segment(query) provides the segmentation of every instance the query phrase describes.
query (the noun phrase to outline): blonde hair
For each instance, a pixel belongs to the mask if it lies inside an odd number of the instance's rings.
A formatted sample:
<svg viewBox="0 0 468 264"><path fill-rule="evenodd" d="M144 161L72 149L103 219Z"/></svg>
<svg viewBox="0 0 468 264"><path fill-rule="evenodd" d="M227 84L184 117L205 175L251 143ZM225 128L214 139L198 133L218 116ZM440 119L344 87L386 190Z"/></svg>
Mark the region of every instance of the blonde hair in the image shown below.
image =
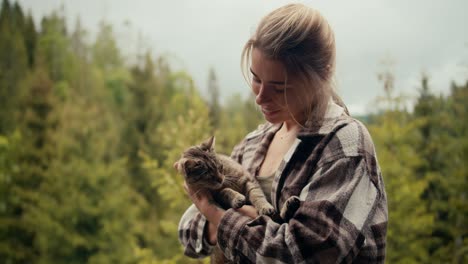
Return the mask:
<svg viewBox="0 0 468 264"><path fill-rule="evenodd" d="M319 12L302 4L288 4L273 11L265 16L261 21L252 37L247 41L242 52L241 67L245 78L248 79L251 55L253 48L260 50L267 58L282 62L286 70L286 76L297 78L302 84L303 92L297 99L303 101L293 103L303 103L306 120L311 119L315 122L321 122L325 115L330 98L346 109L341 99L334 91L334 83L335 57L336 53L334 33L327 21Z"/></svg>

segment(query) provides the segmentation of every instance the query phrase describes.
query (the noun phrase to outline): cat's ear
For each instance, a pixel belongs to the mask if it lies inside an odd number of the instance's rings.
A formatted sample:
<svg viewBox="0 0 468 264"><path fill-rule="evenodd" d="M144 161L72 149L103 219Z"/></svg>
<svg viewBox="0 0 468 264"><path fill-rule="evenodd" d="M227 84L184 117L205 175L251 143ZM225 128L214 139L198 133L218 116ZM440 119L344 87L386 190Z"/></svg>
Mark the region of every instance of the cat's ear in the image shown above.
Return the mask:
<svg viewBox="0 0 468 264"><path fill-rule="evenodd" d="M203 150L210 151L214 151L215 142L215 138L216 137L212 136L206 140L205 141L201 143L201 147Z"/></svg>

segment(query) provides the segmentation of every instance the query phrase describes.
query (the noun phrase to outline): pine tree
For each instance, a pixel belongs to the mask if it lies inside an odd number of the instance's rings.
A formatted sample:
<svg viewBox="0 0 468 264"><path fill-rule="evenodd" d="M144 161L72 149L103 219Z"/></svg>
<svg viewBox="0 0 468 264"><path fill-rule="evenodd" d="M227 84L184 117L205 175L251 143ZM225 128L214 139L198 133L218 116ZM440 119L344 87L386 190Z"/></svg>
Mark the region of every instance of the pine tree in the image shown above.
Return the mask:
<svg viewBox="0 0 468 264"><path fill-rule="evenodd" d="M27 65L27 56L22 33L18 28L21 23L20 11L11 7L8 1L4 0L2 4L2 8L0 12L0 104L2 108L0 112L0 134L7 134L12 132L17 125L16 119L18 112L19 99L22 95L23 91L21 89L22 85L21 82L26 76L28 68Z"/></svg>
<svg viewBox="0 0 468 264"><path fill-rule="evenodd" d="M464 263L468 257L467 253L468 243L464 239L468 232L463 222L467 212L464 208L468 206L465 196L468 178L462 160L466 160L467 133L466 122L460 122L460 118L466 117L466 87L453 85L451 95L446 98L442 96L436 97L429 92L427 82L423 79L423 88L415 109L415 117L425 120L419 131L423 139L419 148L425 161L424 166L419 170L429 179L429 184L424 194L424 198L428 201L429 208L435 216L435 225L432 233L433 239L428 250L434 260L441 262Z"/></svg>
<svg viewBox="0 0 468 264"><path fill-rule="evenodd" d="M129 96L128 85L131 81L131 75L128 69L126 69L119 49L118 48L114 35L112 26L104 22L101 22L99 28L99 33L97 34L97 38L91 48L91 56L93 65L97 68L101 78L105 85L110 92L112 96L111 100L114 102L115 108L122 115L129 110L125 108L129 103Z"/></svg>
<svg viewBox="0 0 468 264"><path fill-rule="evenodd" d="M183 213L190 203L182 187L183 179L173 168L173 164L180 156L183 150L190 146L198 144L209 136L211 129L209 121L209 110L204 101L200 96L193 84L193 80L185 73L178 72L171 75L171 85L176 91L172 97L168 99L169 104L165 107L164 117L157 129L157 131L151 136L158 139L161 145L160 150L163 154L163 159L159 161L146 157L145 167L151 172L153 183L161 199L160 203L164 206L164 212L158 219L157 223L159 230L155 242L159 249L156 255L158 259L163 260L169 259L178 263L189 263L189 259L181 256L183 251L178 241L177 226L179 220Z"/></svg>
<svg viewBox="0 0 468 264"><path fill-rule="evenodd" d="M403 107L406 103L401 99L405 96L393 96L394 89L393 84L394 77L391 72L381 75L384 86L385 96L379 100L379 105L383 101L386 107L381 113L373 117L373 122L369 129L374 141L384 179L388 201L389 221L387 236L387 263L423 263L430 262L430 256L427 249L431 242L431 235L434 222L433 214L429 212L427 204L422 196L428 185L427 179L420 176L416 173L423 163L418 147L420 140L418 130L422 122L418 120L412 120L410 113Z"/></svg>
<svg viewBox="0 0 468 264"><path fill-rule="evenodd" d="M209 112L210 120L212 128L216 130L218 128L219 128L221 109L219 99L219 86L216 74L214 69L210 67L208 78L208 85L209 101L208 103L210 111Z"/></svg>
<svg viewBox="0 0 468 264"><path fill-rule="evenodd" d="M37 195L40 186L48 176L50 165L55 155L53 139L57 124L57 120L54 113L55 109L55 102L52 89L52 83L45 72L38 69L34 73L28 83L30 88L27 93L21 104L25 109L22 115L20 127L21 137L21 142L18 146L17 152L14 158L17 168L12 174L12 178L10 183L9 198L10 202L7 216L5 214L6 226L4 226L6 231L7 247L13 250L14 254L10 254L5 258L14 263L33 263L37 256L37 252L34 246L34 240L36 233L35 225L28 221L28 215L37 205Z"/></svg>
<svg viewBox="0 0 468 264"><path fill-rule="evenodd" d="M468 190L468 173L466 163L468 159L468 107L467 103L468 97L468 81L463 85L458 85L452 84L451 94L448 99L448 110L450 118L450 143L446 145L448 148L447 153L451 156L447 160L447 170L444 176L447 176L447 189L449 190L448 209L448 223L450 238L450 242L446 244L444 249L437 253L443 256L451 256L452 263L468 263L468 225L466 224L468 213L468 201L466 195L466 190Z"/></svg>
<svg viewBox="0 0 468 264"><path fill-rule="evenodd" d="M29 13L26 18L25 26L23 35L24 35L25 46L27 54L29 68L33 68L35 61L35 51L37 43L37 34L35 26L32 15Z"/></svg>
<svg viewBox="0 0 468 264"><path fill-rule="evenodd" d="M152 256L160 251L161 246L155 238L160 234L158 220L162 218L165 208L164 204L161 202L161 198L153 184L153 176L144 167L144 156L150 156L159 161L162 157L162 151L160 142L157 136L157 129L163 118L163 114L166 109L163 102L171 99L162 97L162 91L163 89L160 76L156 75L156 67L150 54L147 52L143 66L135 65L131 71L133 81L129 86L129 109L125 116L127 121L121 147L128 160L127 165L127 170L132 188L138 193L144 202L142 213L139 219L140 224L143 228L143 231L137 235L142 250L146 250Z"/></svg>
<svg viewBox="0 0 468 264"><path fill-rule="evenodd" d="M91 79L87 81L94 89L87 90L92 94L85 94L79 89L71 89L68 98L60 103L59 125L54 139L57 145L55 159L51 162L46 179L40 185L36 197L35 206L29 209L25 219L30 226L34 226L35 232L34 244L38 254L37 263L134 263L138 260L135 252L138 248L136 234L141 232L137 219L142 202L140 197L131 189L125 167L125 161L116 157L117 147L115 143L119 141L120 135L111 103L99 99L101 90L106 90L106 86L99 86L99 81Z"/></svg>
<svg viewBox="0 0 468 264"><path fill-rule="evenodd" d="M10 4L9 0L3 0L2 3L2 5L0 9L0 27L4 27L5 26L9 28L10 28L12 12L11 4Z"/></svg>
<svg viewBox="0 0 468 264"><path fill-rule="evenodd" d="M107 71L121 67L123 62L114 36L113 30L111 25L101 20L99 27L99 33L97 34L97 38L93 47L93 61L98 67Z"/></svg>
<svg viewBox="0 0 468 264"><path fill-rule="evenodd" d="M19 236L19 232L24 233L19 223L18 210L20 210L18 197L14 195L15 181L14 175L17 173L18 168L16 162L18 149L20 142L20 133L15 133L8 137L0 135L0 259L6 263L21 263L21 260L27 259L26 254L31 249L25 248L24 241Z"/></svg>
<svg viewBox="0 0 468 264"><path fill-rule="evenodd" d="M18 31L22 33L20 34L24 34L25 24L26 21L25 20L24 14L18 2L15 2L15 3L12 8L11 24L13 27L12 26L12 31Z"/></svg>
<svg viewBox="0 0 468 264"><path fill-rule="evenodd" d="M54 83L54 92L61 100L65 100L70 89L69 84L73 70L74 64L72 60L72 54L66 28L65 18L56 12L52 12L52 14L42 19L41 24L41 31L37 40L36 55L34 60L36 64L46 68L51 79Z"/></svg>

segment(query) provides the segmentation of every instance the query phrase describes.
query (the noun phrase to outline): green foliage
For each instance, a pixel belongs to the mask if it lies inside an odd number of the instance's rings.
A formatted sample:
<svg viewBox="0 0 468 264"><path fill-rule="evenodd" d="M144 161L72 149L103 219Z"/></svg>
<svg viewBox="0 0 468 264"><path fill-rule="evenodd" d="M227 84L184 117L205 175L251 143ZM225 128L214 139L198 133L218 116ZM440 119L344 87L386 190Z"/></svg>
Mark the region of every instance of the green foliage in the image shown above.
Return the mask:
<svg viewBox="0 0 468 264"><path fill-rule="evenodd" d="M23 35L25 43L26 53L27 51L28 64L31 69L34 66L35 60L34 56L35 52L36 45L37 39L37 33L36 31L34 22L31 14L29 14L26 19L25 25L23 31Z"/></svg>
<svg viewBox="0 0 468 264"><path fill-rule="evenodd" d="M46 69L52 81L57 82L70 80L70 68L74 66L72 62L72 57L69 40L66 34L65 18L54 12L48 17L44 17L41 22L41 30L37 42L37 48L35 60L38 66Z"/></svg>
<svg viewBox="0 0 468 264"><path fill-rule="evenodd" d="M125 108L128 97L128 83L131 82L131 76L128 69L125 68L122 60L121 55L116 43L111 25L101 21L97 38L92 46L91 51L92 64L98 69L99 77L103 80L105 85L112 95L111 99L117 108ZM79 32L78 27L75 37L79 38ZM79 51L79 46L77 47Z"/></svg>
<svg viewBox="0 0 468 264"><path fill-rule="evenodd" d="M211 126L214 128L218 128L220 124L220 116L221 108L219 100L220 100L219 95L219 86L215 71L212 67L209 72L208 81L209 103L208 101L209 109L209 114L211 122Z"/></svg>
<svg viewBox="0 0 468 264"><path fill-rule="evenodd" d="M23 246L16 230L21 227L21 225L16 217L16 208L18 208L18 199L14 194L13 188L16 184L14 175L17 173L18 169L16 158L18 149L18 145L21 140L20 134L16 132L9 136L4 136L0 135L0 239L0 259L7 261L18 261L25 258L25 255L29 253L29 249Z"/></svg>
<svg viewBox="0 0 468 264"><path fill-rule="evenodd" d="M43 18L39 33L30 14L25 16L19 4L3 0L0 17L0 263L208 263L208 259L199 260L186 258L178 241L177 223L190 202L183 188L183 178L171 167L185 149L215 134L217 152L228 154L246 135L264 121L252 98L243 99L240 95L233 95L224 105L219 102L219 86L213 69L209 74L209 100L203 100L189 75L185 71L173 72L167 58L138 53L136 65L126 66L109 23L101 23L96 40L88 42L86 33L78 19L74 30L68 33L63 15L56 12ZM406 108L407 96L394 96L394 78L390 72L378 76L383 82L385 96L378 100L379 113L368 118L369 128L374 140L386 186L390 217L388 233L387 263L468 263L467 197L468 177L465 164L468 159L467 111L468 85L452 85L451 93L446 96L432 94L427 76L422 78L420 93L413 112Z"/></svg>
<svg viewBox="0 0 468 264"><path fill-rule="evenodd" d="M124 163L116 161L109 165L95 164L76 158L65 166L60 161L53 166L53 171L41 186L35 207L30 209L26 217L28 224L36 226L35 246L39 252L38 263L133 263L137 260L134 250L138 247L135 235L138 227L135 223L139 202L138 198L125 182Z"/></svg>
<svg viewBox="0 0 468 264"><path fill-rule="evenodd" d="M463 163L467 161L468 131L466 121L467 112L468 85L460 86L453 85L450 95L446 98L431 96L427 83L423 78L422 91L415 112L416 117L424 120L424 125L420 131L425 143L420 148L421 154L427 162L421 171L427 174L429 185L424 196L429 202L429 209L435 216L436 224L432 232L433 242L429 247L429 251L433 257L444 262L462 263L468 260L468 245L466 239L468 232L466 221L468 203L466 199L466 191L468 187L468 173Z"/></svg>
<svg viewBox="0 0 468 264"><path fill-rule="evenodd" d="M428 211L424 201L421 197L427 186L427 181L418 177L414 173L422 162L415 147L418 139L417 130L418 122L410 121L407 112L389 111L379 117L377 123L369 127L370 132L373 137L375 143L379 161L384 179L388 198L389 224L387 238L387 258L389 263L414 263L429 262L429 255L427 249L431 232L434 222L433 217Z"/></svg>
<svg viewBox="0 0 468 264"><path fill-rule="evenodd" d="M156 132L153 136L157 137L160 143L159 148L163 158L159 162L146 158L146 168L150 171L153 180L152 184L155 188L161 198L160 203L164 205L163 210L164 212L158 222L161 231L159 238L152 238L159 241L159 253L162 259L170 258L175 254L174 249L179 248L180 253L182 250L178 241L177 223L181 216L190 203L183 189L183 178L173 169L173 164L180 156L183 150L188 147L199 143L209 136L210 127L209 120L209 110L193 86L193 82L184 74L178 73L170 78L174 84L173 85L179 92L174 95L166 106L164 113L164 117ZM178 261L178 263L186 263L185 258Z"/></svg>
<svg viewBox="0 0 468 264"><path fill-rule="evenodd" d="M245 137L247 133L257 128L261 123L265 122L261 113L255 106L254 100L253 96L244 101L239 94L237 94L230 97L227 101L220 114L221 115L219 128L215 131L216 139L216 148L218 152L229 155L235 145L239 143Z"/></svg>
<svg viewBox="0 0 468 264"><path fill-rule="evenodd" d="M21 121L17 127L22 136L13 136L14 142L19 141L12 150L6 153L5 176L3 184L8 186L4 203L5 207L0 220L2 224L2 248L5 248L3 259L16 263L29 263L36 258L36 251L33 246L35 231L35 226L28 224L27 215L35 205L38 190L48 175L50 163L53 159L55 145L52 140L57 124L54 114L55 103L50 79L42 70L36 70L26 82L29 89L22 100Z"/></svg>
<svg viewBox="0 0 468 264"><path fill-rule="evenodd" d="M12 132L16 125L17 108L21 94L21 82L27 74L28 66L28 61L24 38L22 31L23 20L22 13L14 7L11 7L8 1L4 0L2 4L2 8L0 12L0 105L2 109L0 112L0 134L7 134Z"/></svg>
<svg viewBox="0 0 468 264"><path fill-rule="evenodd" d="M117 68L121 67L122 63L122 59L114 37L112 26L110 24L103 22L100 23L100 29L96 41L93 46L93 50L92 57L94 62L98 67L107 71Z"/></svg>
<svg viewBox="0 0 468 264"><path fill-rule="evenodd" d="M372 118L372 123L369 127L375 143L386 186L389 210L389 220L387 256L388 263L424 263L428 262L447 263L463 263L467 261L467 233L466 218L468 205L466 198L468 175L462 161L466 161L467 132L466 121L462 121L466 116L467 87L454 85L451 94L447 97L433 95L430 90L428 76L422 76L421 89L413 113L407 112L403 106L405 96L393 96L391 87L386 86L386 95L383 99L387 108L383 112Z"/></svg>

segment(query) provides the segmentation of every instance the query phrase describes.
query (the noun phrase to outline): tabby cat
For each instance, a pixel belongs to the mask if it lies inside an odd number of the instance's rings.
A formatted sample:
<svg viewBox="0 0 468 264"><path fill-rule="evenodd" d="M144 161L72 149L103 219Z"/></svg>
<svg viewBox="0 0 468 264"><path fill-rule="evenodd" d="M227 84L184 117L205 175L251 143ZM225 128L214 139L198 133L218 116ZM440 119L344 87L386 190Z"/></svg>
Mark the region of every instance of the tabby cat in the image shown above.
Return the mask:
<svg viewBox="0 0 468 264"><path fill-rule="evenodd" d="M211 137L199 145L191 147L184 151L183 155L176 163L176 167L179 173L183 175L188 186L193 190L205 189L210 190L215 201L223 208L240 208L248 201L255 207L260 215L272 215L274 212L274 208L266 199L264 194L259 185L242 166L228 156L216 153L214 150L215 137Z"/></svg>
<svg viewBox="0 0 468 264"><path fill-rule="evenodd" d="M181 158L175 164L176 169L184 176L186 184L195 191L202 189L209 190L218 204L225 209L230 208L239 208L249 202L257 209L259 215L272 215L276 212L273 207L267 200L260 186L241 165L229 157L215 152L214 149L215 137L210 137L198 146L193 146L184 151ZM219 247L215 247L210 263L225 263L226 261Z"/></svg>

